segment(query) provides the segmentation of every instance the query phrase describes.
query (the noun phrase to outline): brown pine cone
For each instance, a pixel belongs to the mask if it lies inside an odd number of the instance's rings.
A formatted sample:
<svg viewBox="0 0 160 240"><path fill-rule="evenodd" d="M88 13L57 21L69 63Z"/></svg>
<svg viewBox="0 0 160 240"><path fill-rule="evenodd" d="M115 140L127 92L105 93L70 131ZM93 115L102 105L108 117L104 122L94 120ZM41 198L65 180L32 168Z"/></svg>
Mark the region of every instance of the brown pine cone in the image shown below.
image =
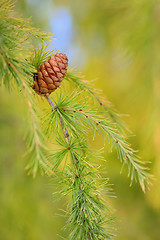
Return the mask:
<svg viewBox="0 0 160 240"><path fill-rule="evenodd" d="M41 65L37 73L35 74L34 79L33 87L34 91L38 94L43 95L49 94L57 89L57 87L59 87L61 83L64 78L67 71L68 61L68 59L66 55L62 53L56 53L58 54L54 54Z"/></svg>

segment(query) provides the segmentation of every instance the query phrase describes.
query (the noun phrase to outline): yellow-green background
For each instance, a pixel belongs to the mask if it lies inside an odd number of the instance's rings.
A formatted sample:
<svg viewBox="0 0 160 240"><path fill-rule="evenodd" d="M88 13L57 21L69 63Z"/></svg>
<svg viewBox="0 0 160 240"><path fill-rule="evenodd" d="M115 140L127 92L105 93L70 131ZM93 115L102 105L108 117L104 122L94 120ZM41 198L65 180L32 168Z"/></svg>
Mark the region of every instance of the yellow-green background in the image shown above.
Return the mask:
<svg viewBox="0 0 160 240"><path fill-rule="evenodd" d="M135 136L129 139L133 146L139 150L139 154L143 160L151 162L150 167L152 172L155 176L151 190L144 195L137 184L130 187L126 172L119 174L121 166L114 153L105 153L107 160L106 166L110 182L114 184L114 189L117 199L110 200L118 220L117 240L160 240L160 123L160 15L160 2L149 0L71 0L64 1L60 0L17 0L16 11L26 17L32 16L33 25L43 30L52 32L57 40L51 43L58 50L66 52L69 58L71 68L75 67L86 75L89 80L95 79L95 87L103 90L108 99L112 101L117 109L122 113L130 115L123 118ZM23 157L25 150L24 137L25 119L23 102L16 91L8 93L1 89L0 94L0 209L0 239L5 240L55 240L62 239L56 234L60 234L65 237L66 233L61 230L65 222L65 218L56 215L61 208L65 208L65 201L58 202L53 200L52 195L55 191L55 186L49 183L49 178L39 175L34 179L26 174L24 170L26 163ZM101 148L104 142L94 144Z"/></svg>

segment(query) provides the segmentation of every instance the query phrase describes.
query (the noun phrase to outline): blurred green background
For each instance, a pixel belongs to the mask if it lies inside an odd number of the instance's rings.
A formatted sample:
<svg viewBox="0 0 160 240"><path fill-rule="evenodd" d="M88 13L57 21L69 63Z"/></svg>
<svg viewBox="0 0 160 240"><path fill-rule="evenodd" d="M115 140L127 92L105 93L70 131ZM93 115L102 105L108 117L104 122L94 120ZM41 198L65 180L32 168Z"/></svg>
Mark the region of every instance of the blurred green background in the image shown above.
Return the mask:
<svg viewBox="0 0 160 240"><path fill-rule="evenodd" d="M160 1L144 0L99 0L46 0L16 0L16 11L24 17L32 17L33 25L38 27L42 30L54 33L53 48L66 53L69 58L71 68L75 68L87 75L88 80L95 79L94 86L103 90L108 99L112 101L119 112L130 115L123 118L129 127L136 136L129 139L133 146L139 150L139 155L146 161L150 161L151 172L156 176L149 192L144 195L137 184L129 188L129 180L125 172L120 176L121 164L114 153L108 153L106 148L105 154L108 162L106 166L110 182L114 184L114 190L117 198L110 201L118 218L117 240L160 240L160 234L160 126L159 122L160 114ZM65 201L57 202L53 201L52 194L55 190L55 186L49 184L47 177L38 175L35 179L27 175L24 170L26 163L23 157L25 150L24 137L25 122L23 101L16 92L8 93L1 88L0 93L0 187L0 240L55 240L62 239L56 234L60 234L65 237L65 233L61 230L66 220L62 217L56 215L61 208L65 209ZM103 143L98 141L95 145L101 148Z"/></svg>

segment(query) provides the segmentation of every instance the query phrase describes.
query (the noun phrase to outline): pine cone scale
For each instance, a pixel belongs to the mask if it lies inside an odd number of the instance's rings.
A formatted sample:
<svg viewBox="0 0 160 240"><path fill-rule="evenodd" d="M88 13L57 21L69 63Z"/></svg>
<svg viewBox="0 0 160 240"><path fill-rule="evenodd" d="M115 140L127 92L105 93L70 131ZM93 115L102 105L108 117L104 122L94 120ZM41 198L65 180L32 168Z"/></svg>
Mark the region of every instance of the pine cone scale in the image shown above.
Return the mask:
<svg viewBox="0 0 160 240"><path fill-rule="evenodd" d="M53 81L51 77L46 77L45 80L45 82L48 84L46 85L53 84Z"/></svg>
<svg viewBox="0 0 160 240"><path fill-rule="evenodd" d="M56 53L58 54L53 54L47 61L42 64L41 65L35 77L34 78L33 88L36 93L38 94L42 94L44 95L49 94L54 91L60 86L62 81L64 78L67 71L68 61L67 57L65 54L61 53Z"/></svg>
<svg viewBox="0 0 160 240"><path fill-rule="evenodd" d="M57 65L55 65L55 61L53 61L49 59L48 61L50 65L50 69L53 71L51 72L55 74L52 75L57 76L56 71L59 71L59 67L58 69Z"/></svg>

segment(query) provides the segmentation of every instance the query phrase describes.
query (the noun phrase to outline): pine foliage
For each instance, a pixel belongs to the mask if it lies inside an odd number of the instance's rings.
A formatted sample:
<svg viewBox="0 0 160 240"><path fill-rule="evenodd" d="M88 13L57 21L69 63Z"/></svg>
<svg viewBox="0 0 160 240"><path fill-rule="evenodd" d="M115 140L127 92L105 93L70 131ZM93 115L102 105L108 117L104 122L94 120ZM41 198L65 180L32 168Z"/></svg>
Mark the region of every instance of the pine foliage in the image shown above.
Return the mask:
<svg viewBox="0 0 160 240"><path fill-rule="evenodd" d="M102 173L102 169L99 165L100 161L103 160L101 152L90 149L89 140L94 139L97 135L101 135L104 139L105 144L109 145L111 151L114 147L119 158L123 162L122 167L127 164L129 177L131 178L131 185L134 180L138 181L143 191L149 187L151 177L144 163L138 157L127 141L127 130L124 123L120 120L120 114L114 110L110 102L106 100L98 90L93 88L88 81L76 73L69 70L64 80L64 86L70 85L69 89L62 88L52 95L53 99L46 97L50 107L44 110L43 116L40 118L41 113L38 107L35 95L32 89L33 77L39 67L47 58L51 56L54 50L47 52L47 43L51 36L30 26L30 21L19 18L15 18L12 11L13 6L10 1L3 0L0 4L0 28L1 34L0 39L1 43L0 50L0 73L1 85L8 87L17 87L25 98L26 104L28 107L28 124L29 128L26 138L28 149L28 173L32 173L34 177L39 169L44 172L53 176L56 181L57 178L59 191L63 197L69 196L70 200L67 210L68 216L67 226L70 232L68 239L72 240L79 239L112 239L114 236L114 229L112 225L114 218L106 200L106 196L102 197L104 190L108 197L112 195L110 191L108 180L101 177ZM50 152L47 146L46 136L53 143L53 131L54 133L56 150ZM35 40L38 47L33 48ZM43 122L45 129L41 127Z"/></svg>
<svg viewBox="0 0 160 240"><path fill-rule="evenodd" d="M33 93L31 86L33 79L33 75L36 70L36 65L30 64L25 59L29 59L32 64L34 56L36 56L38 60L39 55L34 54L33 47L35 41L44 45L44 42L48 42L51 38L48 34L41 32L37 29L32 27L29 19L24 19L15 17L12 9L13 5L11 1L2 0L0 4L0 30L1 34L0 39L1 44L0 47L0 77L1 85L10 89L17 87L21 91L21 95L25 97L25 100L28 107L29 128L26 140L28 147L28 152L31 156L27 167L32 174L33 172L34 177L39 167L47 166L47 160L43 150L45 145L43 142L44 137L41 128L39 127L38 110ZM45 56L39 53L41 56L41 60L43 60L47 53L45 53Z"/></svg>

